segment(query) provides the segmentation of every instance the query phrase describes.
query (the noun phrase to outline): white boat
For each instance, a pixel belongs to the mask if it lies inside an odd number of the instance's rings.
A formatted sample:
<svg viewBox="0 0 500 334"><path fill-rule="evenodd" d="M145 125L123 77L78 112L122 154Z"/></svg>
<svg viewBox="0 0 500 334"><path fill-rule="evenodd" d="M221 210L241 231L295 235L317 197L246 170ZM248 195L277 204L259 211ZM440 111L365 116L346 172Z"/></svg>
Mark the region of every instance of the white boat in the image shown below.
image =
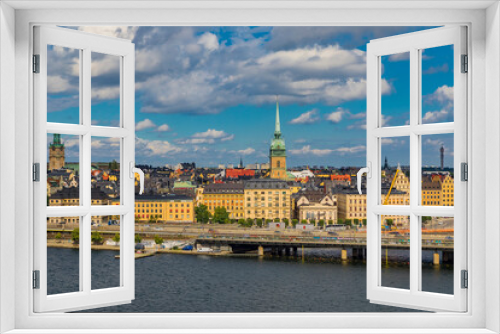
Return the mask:
<svg viewBox="0 0 500 334"><path fill-rule="evenodd" d="M215 251L211 248L207 247L202 247L197 250L199 252L211 252Z"/></svg>

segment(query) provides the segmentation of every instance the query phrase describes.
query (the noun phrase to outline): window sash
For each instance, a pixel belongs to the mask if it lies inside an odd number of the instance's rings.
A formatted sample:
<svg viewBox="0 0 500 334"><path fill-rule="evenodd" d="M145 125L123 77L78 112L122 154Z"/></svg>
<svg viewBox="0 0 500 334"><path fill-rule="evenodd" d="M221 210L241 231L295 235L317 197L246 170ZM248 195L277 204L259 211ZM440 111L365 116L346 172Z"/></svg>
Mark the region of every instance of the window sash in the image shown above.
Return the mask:
<svg viewBox="0 0 500 334"><path fill-rule="evenodd" d="M367 229L367 297L372 302L381 304L427 310L440 310L465 312L467 308L467 289L461 289L460 270L467 270L467 242L466 238L467 204L467 190L466 183L460 181L460 164L467 161L467 125L466 121L467 93L466 84L467 76L460 71L461 55L467 53L466 44L466 27L455 26L438 28L371 41L367 47L367 157L368 165L373 167L372 176L368 178L367 211L368 222ZM421 229L419 216L433 215L454 217L454 296L421 291ZM445 123L421 124L421 54L419 50L454 44L454 123ZM455 207L428 207L420 205L421 163L421 136L427 134L445 134L454 132ZM381 242L380 215L409 215L410 219L410 290L381 287ZM381 98L380 92L381 78L380 57L403 52L410 52L410 124L406 126L382 127ZM381 205L381 168L383 163L381 155L381 138L408 136L410 140L410 184L417 185L410 188L410 205Z"/></svg>
<svg viewBox="0 0 500 334"><path fill-rule="evenodd" d="M61 28L40 26L34 28L34 54L40 54L40 73L34 74L34 161L40 163L40 181L34 183L34 261L33 270L40 270L40 289L33 289L35 312L70 311L130 302L134 297L134 192L133 173L130 175L135 153L134 94L134 45L127 40L122 40ZM80 50L80 86L79 90L80 102L80 123L76 125L72 124L47 123L47 55L47 45L54 45ZM75 217L80 217L79 274L79 291L70 293L47 295L47 217ZM47 167L47 133L59 133L79 136L80 157L79 206L46 207ZM92 215L117 215L121 217L120 232L122 241L120 247L120 287L95 290L91 290L91 219ZM95 126L91 125L91 52L120 56L120 126L116 128ZM92 205L91 194L91 137L100 136L120 138L121 144L120 158L121 184L120 205L104 206Z"/></svg>

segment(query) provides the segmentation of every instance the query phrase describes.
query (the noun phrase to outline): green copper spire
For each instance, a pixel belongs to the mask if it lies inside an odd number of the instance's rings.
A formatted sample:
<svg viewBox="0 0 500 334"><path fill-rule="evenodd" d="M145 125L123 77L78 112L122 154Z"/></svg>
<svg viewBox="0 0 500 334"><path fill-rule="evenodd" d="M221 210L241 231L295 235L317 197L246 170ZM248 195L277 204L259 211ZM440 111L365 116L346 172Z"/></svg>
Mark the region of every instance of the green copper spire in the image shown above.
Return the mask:
<svg viewBox="0 0 500 334"><path fill-rule="evenodd" d="M279 112L279 96L276 96L276 114L275 127L275 131L274 135L277 139L281 137L280 125Z"/></svg>
<svg viewBox="0 0 500 334"><path fill-rule="evenodd" d="M61 141L61 136L62 135L54 133L56 134L53 134L53 141L50 146L53 147L64 147L64 145Z"/></svg>
<svg viewBox="0 0 500 334"><path fill-rule="evenodd" d="M274 137L271 142L270 151L270 155L271 157L276 156L286 156L285 142L283 137L282 139L282 137L280 128L279 111L279 104L278 95L276 98L276 115L275 128Z"/></svg>

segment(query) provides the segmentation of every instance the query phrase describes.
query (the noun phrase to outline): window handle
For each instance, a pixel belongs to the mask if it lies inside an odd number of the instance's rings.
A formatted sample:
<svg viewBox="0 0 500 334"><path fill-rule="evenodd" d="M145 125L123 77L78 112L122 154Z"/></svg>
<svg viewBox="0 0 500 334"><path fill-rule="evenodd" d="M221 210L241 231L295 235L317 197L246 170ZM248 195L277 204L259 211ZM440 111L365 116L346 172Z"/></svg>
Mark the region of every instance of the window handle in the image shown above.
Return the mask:
<svg viewBox="0 0 500 334"><path fill-rule="evenodd" d="M144 178L145 180L144 172L140 169L135 167L135 166L134 162L130 162L130 177L134 179L135 179L135 173L139 174L139 179L140 189L139 193L141 196L144 192Z"/></svg>
<svg viewBox="0 0 500 334"><path fill-rule="evenodd" d="M368 166L360 169L357 173L357 188L360 195L362 194L361 186L362 182L362 176L365 172L367 174L367 178L371 178L371 162L368 162Z"/></svg>

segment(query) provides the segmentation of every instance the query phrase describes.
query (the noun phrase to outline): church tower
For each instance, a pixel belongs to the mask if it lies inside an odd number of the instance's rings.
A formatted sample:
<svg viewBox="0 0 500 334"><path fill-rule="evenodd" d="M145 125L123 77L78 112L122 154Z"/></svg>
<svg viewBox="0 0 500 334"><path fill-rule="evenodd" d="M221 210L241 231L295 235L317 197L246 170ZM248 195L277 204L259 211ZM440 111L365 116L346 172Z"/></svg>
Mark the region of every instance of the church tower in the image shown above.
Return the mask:
<svg viewBox="0 0 500 334"><path fill-rule="evenodd" d="M286 170L286 156L285 141L281 136L279 114L279 102L277 98L276 105L276 116L274 137L271 142L270 151L270 166L271 170L270 175L271 178L280 179L286 179L287 175Z"/></svg>
<svg viewBox="0 0 500 334"><path fill-rule="evenodd" d="M55 169L62 169L65 164L65 150L64 145L61 141L61 139L60 134L54 134L53 137L53 142L50 144L49 149L49 165L48 169L50 170Z"/></svg>

